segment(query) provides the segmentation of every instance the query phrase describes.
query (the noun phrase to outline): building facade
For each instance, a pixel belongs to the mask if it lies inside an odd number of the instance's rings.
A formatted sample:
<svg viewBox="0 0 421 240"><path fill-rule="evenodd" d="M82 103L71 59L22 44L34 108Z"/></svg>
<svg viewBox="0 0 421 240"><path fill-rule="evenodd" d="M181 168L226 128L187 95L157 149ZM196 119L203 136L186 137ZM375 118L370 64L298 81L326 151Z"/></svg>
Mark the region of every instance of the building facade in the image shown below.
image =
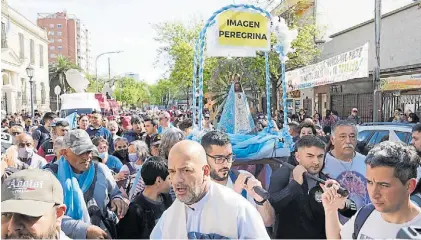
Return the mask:
<svg viewBox="0 0 421 240"><path fill-rule="evenodd" d="M301 108L306 109L309 115L319 112L324 116L327 109L337 111L341 118L347 118L354 107L358 108L362 121L373 121L373 111L377 111L378 117L377 121L384 121L390 118L395 108L407 109L420 114L421 83L414 79L421 79L421 10L419 2L414 2L388 12L382 15L381 32L381 45L380 52L381 82L373 82L372 72L376 64L375 45L375 32L374 19L369 20L345 29L330 35L324 43L320 41L321 54L318 58L317 62L331 58L352 50L368 43L368 77L355 79L350 79L346 81L299 90L288 93L296 109ZM321 3L328 0L311 1L285 1L284 4L290 2L285 8L290 8L299 2L303 5L298 6L299 13L303 15L315 12L316 16L320 19L319 11ZM333 20L329 28L337 28L337 21ZM395 87L384 87L392 81ZM376 98L378 105L373 107L374 97ZM397 79L401 80L400 84L396 84Z"/></svg>
<svg viewBox="0 0 421 240"><path fill-rule="evenodd" d="M46 29L48 33L49 45L48 63L55 63L57 56L61 55L67 57L74 63L81 67L84 71L88 73L92 71L92 63L91 48L90 33L84 24L75 15L67 14L64 10L63 12L51 13L42 13L38 14L37 24L42 28Z"/></svg>
<svg viewBox="0 0 421 240"><path fill-rule="evenodd" d="M375 66L375 50L374 19L373 19L337 33L330 36L332 40L323 44L322 59L330 58L331 57L353 49L368 42L369 44L368 61L369 77L361 79L351 79L345 82L338 84L331 84L328 89L323 89L327 92L322 93L318 90L319 94L327 94L328 97L326 106L330 109L338 111L340 117L347 117L353 107L359 107L362 118L366 121L371 120L373 111L377 111L379 119L376 121L384 121L391 117L395 108L407 109L407 105L411 105L411 111L420 113L421 93L421 81L412 85L409 90L403 83L401 87L395 87L386 91L382 91L381 83L377 82L373 84L372 72ZM382 81L386 81L390 78L405 76L414 76L421 73L421 12L420 3L415 2L383 15L381 26L381 40L380 57L381 77ZM373 96L376 95L378 106L373 106ZM317 99L321 96L315 96Z"/></svg>
<svg viewBox="0 0 421 240"><path fill-rule="evenodd" d="M48 58L48 43L47 32L39 27L12 8L8 6L7 1L2 0L1 19L1 73L2 77L1 98L1 110L8 113L15 113L24 110L29 111L31 106L30 97L31 92L29 79L26 72L26 68L30 66L34 69L33 84L33 89L34 107L42 112L49 111L49 81Z"/></svg>

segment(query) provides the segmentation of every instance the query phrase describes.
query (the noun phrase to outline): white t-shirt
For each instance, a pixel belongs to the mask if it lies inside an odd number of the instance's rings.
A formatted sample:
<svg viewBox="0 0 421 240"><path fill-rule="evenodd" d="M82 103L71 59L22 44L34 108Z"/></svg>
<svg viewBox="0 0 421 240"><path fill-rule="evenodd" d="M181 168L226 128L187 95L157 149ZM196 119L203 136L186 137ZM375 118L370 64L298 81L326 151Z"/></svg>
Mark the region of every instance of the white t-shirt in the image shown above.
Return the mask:
<svg viewBox="0 0 421 240"><path fill-rule="evenodd" d="M227 187L234 190L234 184L229 176L228 179L226 186ZM252 205L256 207L256 204L253 197L249 194L247 194L247 199ZM243 170L239 170L240 173L247 173L251 174L247 171Z"/></svg>
<svg viewBox="0 0 421 240"><path fill-rule="evenodd" d="M374 210L369 216L360 230L359 234L357 239L395 239L398 233L401 228L415 225L417 226L421 226L421 213L409 222L401 224L395 224L387 222L383 219L380 212ZM354 231L354 226L355 218L357 214L355 214L342 228L340 234L342 239L352 239L352 235Z"/></svg>

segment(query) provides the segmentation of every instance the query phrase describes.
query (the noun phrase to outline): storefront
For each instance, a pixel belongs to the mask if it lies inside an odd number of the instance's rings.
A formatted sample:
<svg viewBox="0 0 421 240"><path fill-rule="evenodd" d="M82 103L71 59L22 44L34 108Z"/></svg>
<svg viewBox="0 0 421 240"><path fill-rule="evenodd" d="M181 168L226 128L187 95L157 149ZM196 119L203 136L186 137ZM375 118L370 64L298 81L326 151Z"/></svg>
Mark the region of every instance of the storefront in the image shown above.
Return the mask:
<svg viewBox="0 0 421 240"><path fill-rule="evenodd" d="M413 112L420 116L421 116L421 74L413 74L411 75L401 75L401 76L385 78L381 79L378 90L382 92L382 120L386 121L393 116L394 109L399 108L406 112Z"/></svg>

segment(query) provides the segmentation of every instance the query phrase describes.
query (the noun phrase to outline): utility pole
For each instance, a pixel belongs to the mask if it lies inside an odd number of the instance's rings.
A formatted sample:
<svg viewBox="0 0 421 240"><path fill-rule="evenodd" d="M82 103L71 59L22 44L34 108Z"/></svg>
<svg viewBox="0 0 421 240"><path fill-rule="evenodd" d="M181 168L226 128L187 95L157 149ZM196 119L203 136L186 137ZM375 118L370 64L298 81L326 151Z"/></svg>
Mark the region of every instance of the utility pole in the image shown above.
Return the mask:
<svg viewBox="0 0 421 240"><path fill-rule="evenodd" d="M109 72L111 72L110 61L110 56L108 59L108 75L109 83L111 78L110 77L111 73Z"/></svg>
<svg viewBox="0 0 421 240"><path fill-rule="evenodd" d="M373 73L373 91L374 89L373 96L373 122L379 121L378 120L378 111L379 105L377 97L377 84L380 80L380 50L381 28L381 0L375 0L375 16L374 20L375 26L375 67Z"/></svg>

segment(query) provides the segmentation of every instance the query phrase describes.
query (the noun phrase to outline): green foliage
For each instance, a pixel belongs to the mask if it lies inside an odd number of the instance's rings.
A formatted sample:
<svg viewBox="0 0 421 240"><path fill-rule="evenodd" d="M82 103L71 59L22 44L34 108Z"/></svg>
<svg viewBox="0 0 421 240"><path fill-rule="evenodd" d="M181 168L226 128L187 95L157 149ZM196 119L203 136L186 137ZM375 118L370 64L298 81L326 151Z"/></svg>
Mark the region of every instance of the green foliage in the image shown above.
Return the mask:
<svg viewBox="0 0 421 240"><path fill-rule="evenodd" d="M188 25L178 22L165 22L154 26L157 33L156 41L157 41L163 46L158 49L158 62L164 65L167 69L169 73L168 80L182 90L192 86L193 67L195 43L199 36L200 31L203 25L203 23L196 21L192 21L192 23ZM204 72L204 82L206 82L210 77L216 65L217 61L218 60L210 58L211 59L205 59Z"/></svg>
<svg viewBox="0 0 421 240"><path fill-rule="evenodd" d="M203 23L191 20L191 24L187 25L179 22L165 22L154 26L157 33L157 40L162 46L158 51L158 57L157 62L163 64L167 69L169 73L168 82L163 80L163 82L151 87L152 102L157 103L162 103L163 93L167 90L163 85L171 89L170 85L176 86L175 90L188 89L192 85L194 47ZM289 27L298 29L298 38L291 43L296 52L287 54L289 59L286 64L286 71L290 70L311 64L320 52L314 40L319 31L311 18L304 19L298 18L295 13L293 8L284 16L289 16L287 20ZM229 69L221 70L220 64L223 58L206 58L204 66L204 91L206 92L209 84L212 88L218 88L217 92L222 92L220 88L226 88L230 81L230 76L234 73ZM244 72L236 72L241 75L253 75L253 81L247 84L262 91L266 91L265 80L265 59L264 54L260 52L253 58L243 58L237 61L241 66L239 69ZM269 54L269 63L271 87L272 104L272 108L276 108L277 100L277 93L281 84L280 79L281 75L280 62L278 54L272 50ZM277 43L272 35L272 46ZM219 86L215 86L222 81L224 83ZM214 72L218 73L216 78ZM209 79L213 82L208 83Z"/></svg>
<svg viewBox="0 0 421 240"><path fill-rule="evenodd" d="M72 62L67 57L60 55L57 58L57 59L56 63L50 65L49 68L49 74L50 80L51 82L55 82L60 86L64 93L70 93L75 91L69 86L69 85L66 80L66 78L65 74L68 70L73 69L81 70L81 68Z"/></svg>
<svg viewBox="0 0 421 240"><path fill-rule="evenodd" d="M169 97L168 97L171 93L175 93L176 91L176 85L175 85L170 81L166 79L161 79L155 84L149 86L150 96L150 104L157 105L167 105L168 103Z"/></svg>
<svg viewBox="0 0 421 240"><path fill-rule="evenodd" d="M122 77L116 79L114 83L115 89L113 95L117 100L129 105L141 106L145 101L149 99L150 95L148 87L146 83L142 81L138 82L134 79L130 77Z"/></svg>
<svg viewBox="0 0 421 240"><path fill-rule="evenodd" d="M90 74L86 74L85 76L88 80L89 82L88 89L87 87L86 92L87 92L97 93L99 88L100 93L104 86L105 84L104 79L98 78L98 80L97 82L95 76Z"/></svg>

